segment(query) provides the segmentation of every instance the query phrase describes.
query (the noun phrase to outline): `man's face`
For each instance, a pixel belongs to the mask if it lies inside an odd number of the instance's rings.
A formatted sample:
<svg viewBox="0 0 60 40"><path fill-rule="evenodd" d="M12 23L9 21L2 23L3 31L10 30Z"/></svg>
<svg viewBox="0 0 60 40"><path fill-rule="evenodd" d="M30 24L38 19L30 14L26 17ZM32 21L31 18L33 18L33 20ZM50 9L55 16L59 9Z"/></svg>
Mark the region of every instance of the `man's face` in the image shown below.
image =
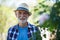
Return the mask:
<svg viewBox="0 0 60 40"><path fill-rule="evenodd" d="M20 10L16 11L15 10L16 17L17 17L19 22L23 23L27 22L27 20L29 16L29 12L22 10L18 11Z"/></svg>

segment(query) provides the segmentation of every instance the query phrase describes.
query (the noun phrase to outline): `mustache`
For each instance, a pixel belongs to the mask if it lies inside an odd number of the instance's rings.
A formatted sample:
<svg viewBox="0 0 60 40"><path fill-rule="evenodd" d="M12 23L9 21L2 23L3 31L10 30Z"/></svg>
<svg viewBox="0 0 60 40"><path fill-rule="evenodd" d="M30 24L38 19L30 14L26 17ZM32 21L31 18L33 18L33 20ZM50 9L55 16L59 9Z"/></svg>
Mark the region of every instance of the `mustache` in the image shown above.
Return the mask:
<svg viewBox="0 0 60 40"><path fill-rule="evenodd" d="M25 18L27 17L21 16L18 18Z"/></svg>
<svg viewBox="0 0 60 40"><path fill-rule="evenodd" d="M25 17L20 17L17 19L24 20L28 18Z"/></svg>

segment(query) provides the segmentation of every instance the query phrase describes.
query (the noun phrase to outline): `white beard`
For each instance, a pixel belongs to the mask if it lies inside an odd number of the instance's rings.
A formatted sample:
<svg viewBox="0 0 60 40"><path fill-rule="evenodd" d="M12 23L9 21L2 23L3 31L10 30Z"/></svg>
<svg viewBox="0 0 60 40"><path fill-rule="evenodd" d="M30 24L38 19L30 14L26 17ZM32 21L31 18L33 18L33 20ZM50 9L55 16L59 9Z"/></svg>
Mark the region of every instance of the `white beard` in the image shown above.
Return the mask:
<svg viewBox="0 0 60 40"><path fill-rule="evenodd" d="M27 22L27 18L24 19L26 20L21 20L22 16L23 17L22 15L19 19L17 14L18 23L19 22L21 22L23 24Z"/></svg>
<svg viewBox="0 0 60 40"><path fill-rule="evenodd" d="M18 17L18 22L21 22L23 24L27 22L27 19L23 20L20 20Z"/></svg>

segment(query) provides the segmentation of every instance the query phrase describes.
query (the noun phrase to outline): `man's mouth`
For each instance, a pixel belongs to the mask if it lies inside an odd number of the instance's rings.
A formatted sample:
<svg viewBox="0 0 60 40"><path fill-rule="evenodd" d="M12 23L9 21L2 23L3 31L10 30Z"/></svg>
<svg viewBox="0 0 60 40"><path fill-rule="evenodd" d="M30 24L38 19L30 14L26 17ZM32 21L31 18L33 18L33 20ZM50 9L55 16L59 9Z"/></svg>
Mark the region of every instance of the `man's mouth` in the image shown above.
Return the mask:
<svg viewBox="0 0 60 40"><path fill-rule="evenodd" d="M25 18L20 18L20 20L25 20Z"/></svg>

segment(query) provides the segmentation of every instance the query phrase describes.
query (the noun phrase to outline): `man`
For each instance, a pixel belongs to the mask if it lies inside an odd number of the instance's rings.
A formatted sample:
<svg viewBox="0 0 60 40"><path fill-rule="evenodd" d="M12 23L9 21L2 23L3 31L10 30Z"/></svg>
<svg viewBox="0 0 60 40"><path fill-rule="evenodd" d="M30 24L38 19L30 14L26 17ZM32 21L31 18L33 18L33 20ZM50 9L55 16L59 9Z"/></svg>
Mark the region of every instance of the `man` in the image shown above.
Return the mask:
<svg viewBox="0 0 60 40"><path fill-rule="evenodd" d="M15 14L18 20L18 24L10 28L9 27L7 38L7 40L41 40L40 32L39 32L38 28L31 24L27 22L28 17L31 15L28 9L28 5L24 3L23 3L15 10Z"/></svg>

